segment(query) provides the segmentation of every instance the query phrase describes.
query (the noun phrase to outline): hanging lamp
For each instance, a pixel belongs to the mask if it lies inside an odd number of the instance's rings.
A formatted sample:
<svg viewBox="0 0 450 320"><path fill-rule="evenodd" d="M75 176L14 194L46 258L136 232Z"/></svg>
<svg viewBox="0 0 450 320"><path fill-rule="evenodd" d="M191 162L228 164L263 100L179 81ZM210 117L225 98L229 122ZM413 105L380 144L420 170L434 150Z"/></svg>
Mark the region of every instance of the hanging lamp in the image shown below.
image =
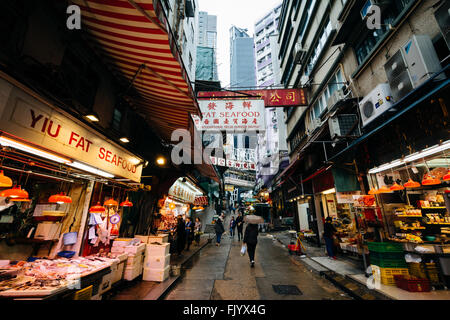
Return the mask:
<svg viewBox="0 0 450 320"><path fill-rule="evenodd" d="M450 167L448 161L448 159L446 153L444 153L444 156L446 160L448 169L447 174L446 174L442 177L443 181L450 181Z"/></svg>
<svg viewBox="0 0 450 320"><path fill-rule="evenodd" d="M48 202L53 203L63 204L64 203L72 203L72 198L68 196L66 196L62 191L61 193L50 196Z"/></svg>
<svg viewBox="0 0 450 320"><path fill-rule="evenodd" d="M103 213L107 210L102 206L101 206L100 202L97 202L97 204L89 209L89 212L92 213Z"/></svg>
<svg viewBox="0 0 450 320"><path fill-rule="evenodd" d="M417 188L421 186L421 184L420 183L413 180L412 180L408 170L408 166L405 164L407 174L409 179L408 180L403 186L406 188Z"/></svg>
<svg viewBox="0 0 450 320"><path fill-rule="evenodd" d="M391 192L392 191L396 191L403 190L404 188L404 186L400 185L396 182L390 187Z"/></svg>
<svg viewBox="0 0 450 320"><path fill-rule="evenodd" d="M120 206L125 207L132 207L133 205L134 204L130 201L129 200L127 196L126 200L120 203Z"/></svg>
<svg viewBox="0 0 450 320"><path fill-rule="evenodd" d="M118 206L118 202L112 198L109 199L104 202L104 206Z"/></svg>
<svg viewBox="0 0 450 320"><path fill-rule="evenodd" d="M11 187L13 183L12 184L12 179L4 175L4 174L2 169L0 172L0 187Z"/></svg>
<svg viewBox="0 0 450 320"><path fill-rule="evenodd" d="M373 188L371 188L368 193L370 195L374 195L379 193L377 189Z"/></svg>
<svg viewBox="0 0 450 320"><path fill-rule="evenodd" d="M27 191L21 189L21 186L14 186L13 188L4 190L0 194L0 196L4 197L15 198L28 199L29 196Z"/></svg>
<svg viewBox="0 0 450 320"><path fill-rule="evenodd" d="M424 163L427 169L427 171L428 173L424 175L424 177L421 183L426 186L431 185L436 185L441 183L440 179L438 179L431 175L429 168L425 160L424 159Z"/></svg>
<svg viewBox="0 0 450 320"><path fill-rule="evenodd" d="M392 191L386 186L381 187L380 189L378 189L377 193L391 193Z"/></svg>

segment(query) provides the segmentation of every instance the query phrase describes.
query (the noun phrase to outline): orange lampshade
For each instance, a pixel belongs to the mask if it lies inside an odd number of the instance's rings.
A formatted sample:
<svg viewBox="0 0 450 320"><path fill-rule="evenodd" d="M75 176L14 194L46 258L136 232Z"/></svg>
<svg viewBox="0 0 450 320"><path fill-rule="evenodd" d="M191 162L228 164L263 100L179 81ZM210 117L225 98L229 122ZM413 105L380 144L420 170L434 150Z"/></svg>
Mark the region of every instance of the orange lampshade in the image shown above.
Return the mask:
<svg viewBox="0 0 450 320"><path fill-rule="evenodd" d="M371 188L368 193L370 195L378 194L378 190L374 188Z"/></svg>
<svg viewBox="0 0 450 320"><path fill-rule="evenodd" d="M56 203L60 204L65 203L72 203L72 201L71 197L67 196L62 192L59 194L57 194L50 196L48 201L51 203Z"/></svg>
<svg viewBox="0 0 450 320"><path fill-rule="evenodd" d="M104 206L118 206L118 202L112 198L109 199L104 202Z"/></svg>
<svg viewBox="0 0 450 320"><path fill-rule="evenodd" d="M405 188L417 188L421 186L422 185L418 182L414 181L411 179L409 179L404 185Z"/></svg>
<svg viewBox="0 0 450 320"><path fill-rule="evenodd" d="M380 189L378 189L377 193L389 193L393 192L386 186L381 187Z"/></svg>
<svg viewBox="0 0 450 320"><path fill-rule="evenodd" d="M28 192L20 188L22 187L18 186L14 186L13 188L4 190L0 194L0 196L4 197L15 198L19 198L26 199L29 197Z"/></svg>
<svg viewBox="0 0 450 320"><path fill-rule="evenodd" d="M396 191L403 190L404 188L403 186L398 184L395 182L390 188L391 191Z"/></svg>
<svg viewBox="0 0 450 320"><path fill-rule="evenodd" d="M440 179L435 178L427 174L424 177L423 181L422 179L422 185L436 185L441 183Z"/></svg>
<svg viewBox="0 0 450 320"><path fill-rule="evenodd" d="M170 203L169 205L169 209L173 210L174 208L175 210L176 206L174 203Z"/></svg>
<svg viewBox="0 0 450 320"><path fill-rule="evenodd" d="M3 170L1 170L0 173L0 187L11 187L12 185L12 181L9 177L5 176L4 175Z"/></svg>
<svg viewBox="0 0 450 320"><path fill-rule="evenodd" d="M129 198L127 196L126 200L120 203L120 206L125 207L132 207L133 205L133 203L127 199Z"/></svg>
<svg viewBox="0 0 450 320"><path fill-rule="evenodd" d="M100 202L99 202L94 206L89 209L90 214L91 213L103 213L107 210L104 207L100 205Z"/></svg>
<svg viewBox="0 0 450 320"><path fill-rule="evenodd" d="M450 170L448 170L447 174L443 176L443 181L450 181Z"/></svg>

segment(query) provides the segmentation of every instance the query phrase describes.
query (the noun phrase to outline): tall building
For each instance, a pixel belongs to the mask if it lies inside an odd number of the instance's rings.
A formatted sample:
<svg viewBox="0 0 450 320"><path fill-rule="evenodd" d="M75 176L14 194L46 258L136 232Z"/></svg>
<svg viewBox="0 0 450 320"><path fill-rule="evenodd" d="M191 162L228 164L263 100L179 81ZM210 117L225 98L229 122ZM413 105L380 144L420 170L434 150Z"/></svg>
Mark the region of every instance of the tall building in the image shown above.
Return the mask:
<svg viewBox="0 0 450 320"><path fill-rule="evenodd" d="M255 58L253 38L249 36L246 29L242 29L235 26L230 27L230 88L240 89L253 88L256 86Z"/></svg>
<svg viewBox="0 0 450 320"><path fill-rule="evenodd" d="M217 16L213 15L208 15L208 13L201 11L198 17L198 38L197 55L196 78L197 80L218 81L217 63L216 59L217 39Z"/></svg>
<svg viewBox="0 0 450 320"><path fill-rule="evenodd" d="M277 29L281 10L281 4L269 12L262 18L256 22L255 27L255 36L254 36L256 56L256 68L257 86L261 87L280 86L280 70L277 57L278 49L278 43L277 41L278 33Z"/></svg>

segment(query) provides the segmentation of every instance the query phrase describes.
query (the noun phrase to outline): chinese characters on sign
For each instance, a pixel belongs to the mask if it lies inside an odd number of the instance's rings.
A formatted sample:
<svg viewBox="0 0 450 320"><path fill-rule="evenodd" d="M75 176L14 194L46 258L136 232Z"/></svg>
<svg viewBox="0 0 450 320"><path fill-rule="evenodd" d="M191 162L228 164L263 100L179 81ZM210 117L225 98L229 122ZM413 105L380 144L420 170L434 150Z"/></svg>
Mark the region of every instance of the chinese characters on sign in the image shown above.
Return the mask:
<svg viewBox="0 0 450 320"><path fill-rule="evenodd" d="M202 119L196 116L192 116L195 124L198 129L208 131L214 130L221 131L240 131L265 130L264 111L264 100L253 100L247 99L245 100L199 100L199 104L202 115Z"/></svg>
<svg viewBox="0 0 450 320"><path fill-rule="evenodd" d="M236 168L246 170L251 170L256 171L256 164L254 163L237 161L229 160L227 160L223 158L214 157L210 157L211 161L213 165L224 166L232 168Z"/></svg>
<svg viewBox="0 0 450 320"><path fill-rule="evenodd" d="M299 88L297 89L275 89L253 90L245 90L239 91L244 93L259 97L264 100L265 107L276 107L299 106L307 106L306 96L304 90ZM198 98L231 97L245 99L246 97L241 94L233 92L225 91L213 91L209 92L205 91L205 92L198 92ZM239 101L238 99L233 101Z"/></svg>

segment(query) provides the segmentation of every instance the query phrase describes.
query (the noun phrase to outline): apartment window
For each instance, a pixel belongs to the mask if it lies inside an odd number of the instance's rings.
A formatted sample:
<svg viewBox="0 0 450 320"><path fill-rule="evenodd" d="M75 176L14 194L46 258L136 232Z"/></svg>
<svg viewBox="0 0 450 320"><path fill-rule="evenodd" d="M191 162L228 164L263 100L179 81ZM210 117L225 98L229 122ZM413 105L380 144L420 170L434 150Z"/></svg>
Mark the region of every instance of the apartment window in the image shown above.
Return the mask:
<svg viewBox="0 0 450 320"><path fill-rule="evenodd" d="M308 61L308 63L305 71L305 75L309 76L313 69L321 53L324 48L326 42L332 30L331 22L328 19L328 22L324 28L322 32L311 56Z"/></svg>
<svg viewBox="0 0 450 320"><path fill-rule="evenodd" d="M301 24L299 28L300 32L299 30L298 42L302 42L306 29L306 27L308 24L310 20L313 8L314 8L314 4L316 3L316 0L308 0L308 1L305 6L305 8L306 14L304 19L303 17Z"/></svg>
<svg viewBox="0 0 450 320"><path fill-rule="evenodd" d="M249 136L245 136L244 143L244 148L248 149L250 146L249 140L250 140Z"/></svg>
<svg viewBox="0 0 450 320"><path fill-rule="evenodd" d="M328 84L323 91L319 96L312 109L310 115L311 120L316 119L314 118L319 118L327 107L327 102L330 96L337 90L341 89L344 85L343 81L342 73L339 68L338 71L332 76L328 82Z"/></svg>
<svg viewBox="0 0 450 320"><path fill-rule="evenodd" d="M112 128L117 129L115 130L120 130L120 126L122 117L122 112L120 110L116 109L114 109L112 121Z"/></svg>
<svg viewBox="0 0 450 320"><path fill-rule="evenodd" d="M232 138L234 138L234 148L237 149L238 147L238 138L236 135Z"/></svg>

